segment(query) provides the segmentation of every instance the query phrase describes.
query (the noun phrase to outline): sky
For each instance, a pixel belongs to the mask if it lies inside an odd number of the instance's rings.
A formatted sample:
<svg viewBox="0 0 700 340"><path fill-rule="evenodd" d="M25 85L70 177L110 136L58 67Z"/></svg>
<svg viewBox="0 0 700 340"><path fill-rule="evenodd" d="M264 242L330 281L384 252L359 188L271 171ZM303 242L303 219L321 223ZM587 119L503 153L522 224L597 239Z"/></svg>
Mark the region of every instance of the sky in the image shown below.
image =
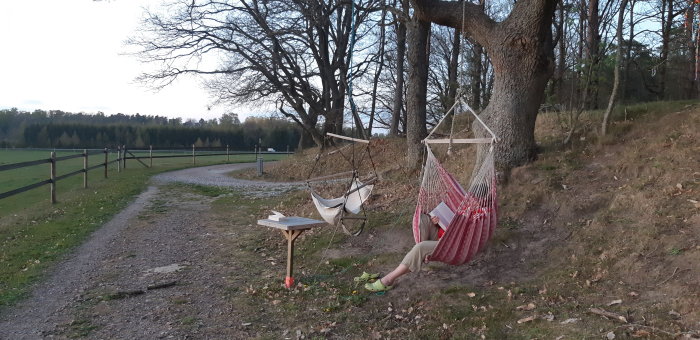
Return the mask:
<svg viewBox="0 0 700 340"><path fill-rule="evenodd" d="M125 40L137 31L144 14L144 7L157 8L163 0L105 0L101 1L83 0L22 0L18 1L0 1L0 95L0 109L15 107L24 111L32 111L36 109L91 113L102 112L109 115L117 113L166 116L170 118L197 119L219 118L223 113L233 112L238 113L242 120L248 116L246 110L222 106L211 106L213 101L201 86L201 79L193 77L180 78L173 84L157 92L134 80L142 73L153 69L152 65L141 63L137 58L125 53L134 49L125 45Z"/></svg>

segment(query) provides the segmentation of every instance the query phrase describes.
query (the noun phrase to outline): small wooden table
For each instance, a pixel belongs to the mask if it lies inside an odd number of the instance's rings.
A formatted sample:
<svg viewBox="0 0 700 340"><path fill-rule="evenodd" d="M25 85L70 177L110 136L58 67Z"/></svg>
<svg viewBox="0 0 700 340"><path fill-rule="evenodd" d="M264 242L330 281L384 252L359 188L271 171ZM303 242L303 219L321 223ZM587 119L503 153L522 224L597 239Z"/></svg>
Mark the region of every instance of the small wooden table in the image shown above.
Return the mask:
<svg viewBox="0 0 700 340"><path fill-rule="evenodd" d="M287 240L288 249L287 266L287 273L285 279L285 285L288 289L294 285L293 270L294 240L304 231L312 228L312 227L324 225L327 223L326 222L312 219L294 216L287 217L284 217L282 221L276 221L268 219L257 220L258 225L280 229Z"/></svg>

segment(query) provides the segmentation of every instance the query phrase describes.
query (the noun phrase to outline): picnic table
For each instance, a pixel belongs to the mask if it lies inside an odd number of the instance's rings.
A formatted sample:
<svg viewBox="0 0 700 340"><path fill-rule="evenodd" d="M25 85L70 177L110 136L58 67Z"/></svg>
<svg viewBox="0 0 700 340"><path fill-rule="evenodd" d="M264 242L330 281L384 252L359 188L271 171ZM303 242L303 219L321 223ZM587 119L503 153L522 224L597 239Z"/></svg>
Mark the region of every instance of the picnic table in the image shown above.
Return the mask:
<svg viewBox="0 0 700 340"><path fill-rule="evenodd" d="M285 279L285 287L289 288L293 286L294 282L293 273L294 242L299 235L305 231L317 226L325 225L327 222L296 216L285 216L279 221L268 219L262 219L257 221L257 224L263 226L280 229L287 241L287 271Z"/></svg>

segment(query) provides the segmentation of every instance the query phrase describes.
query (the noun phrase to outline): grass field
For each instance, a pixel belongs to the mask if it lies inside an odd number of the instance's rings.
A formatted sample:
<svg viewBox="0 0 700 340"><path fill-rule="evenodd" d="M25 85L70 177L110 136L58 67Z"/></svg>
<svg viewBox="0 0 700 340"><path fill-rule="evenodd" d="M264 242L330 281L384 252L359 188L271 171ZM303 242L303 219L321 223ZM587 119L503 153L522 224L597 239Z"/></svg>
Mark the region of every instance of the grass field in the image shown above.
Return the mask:
<svg viewBox="0 0 700 340"><path fill-rule="evenodd" d="M57 182L57 204L51 204L48 185L0 200L0 307L13 303L24 295L29 284L41 276L44 270L64 253L78 245L92 232L125 207L132 198L143 190L152 175L166 171L193 166L191 157L153 159L153 168L147 168L134 160L128 160L126 169L118 173L116 164L109 165L109 178L105 179L103 169L99 168L89 172L88 189L82 189L82 173ZM49 178L49 163L0 172L0 193L44 180ZM10 164L47 158L51 155L48 151L0 150L0 164ZM57 176L83 168L83 158L57 162ZM197 157L195 165L200 166L226 163L228 158L224 156ZM230 162L250 162L254 160L254 154L230 156ZM90 166L104 162L104 154L88 157ZM277 160L287 155L264 155L264 160ZM79 153L74 151L57 152L57 157ZM110 154L110 160L115 159L116 155ZM150 160L143 160L148 165ZM147 155L134 153L138 156Z"/></svg>

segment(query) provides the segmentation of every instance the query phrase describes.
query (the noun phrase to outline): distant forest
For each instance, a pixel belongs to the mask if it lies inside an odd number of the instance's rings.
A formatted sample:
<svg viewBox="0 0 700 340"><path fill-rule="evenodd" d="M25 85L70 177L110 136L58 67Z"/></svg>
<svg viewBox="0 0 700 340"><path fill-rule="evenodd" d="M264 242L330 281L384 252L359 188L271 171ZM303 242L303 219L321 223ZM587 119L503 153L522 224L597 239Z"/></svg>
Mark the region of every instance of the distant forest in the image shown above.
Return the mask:
<svg viewBox="0 0 700 340"><path fill-rule="evenodd" d="M195 121L191 119L183 122L181 118L174 119L160 116L130 115L118 114L108 116L102 113L92 114L63 112L59 110L25 112L13 108L0 110L0 147L109 148L124 145L133 148L147 148L151 145L155 148L188 148L194 145L200 148L219 148L228 146L233 150L252 150L259 142L264 149L273 148L279 151L286 150L288 146L292 150L296 149L301 135L299 126L284 119L251 117L241 122L236 114L224 114L221 118Z"/></svg>

